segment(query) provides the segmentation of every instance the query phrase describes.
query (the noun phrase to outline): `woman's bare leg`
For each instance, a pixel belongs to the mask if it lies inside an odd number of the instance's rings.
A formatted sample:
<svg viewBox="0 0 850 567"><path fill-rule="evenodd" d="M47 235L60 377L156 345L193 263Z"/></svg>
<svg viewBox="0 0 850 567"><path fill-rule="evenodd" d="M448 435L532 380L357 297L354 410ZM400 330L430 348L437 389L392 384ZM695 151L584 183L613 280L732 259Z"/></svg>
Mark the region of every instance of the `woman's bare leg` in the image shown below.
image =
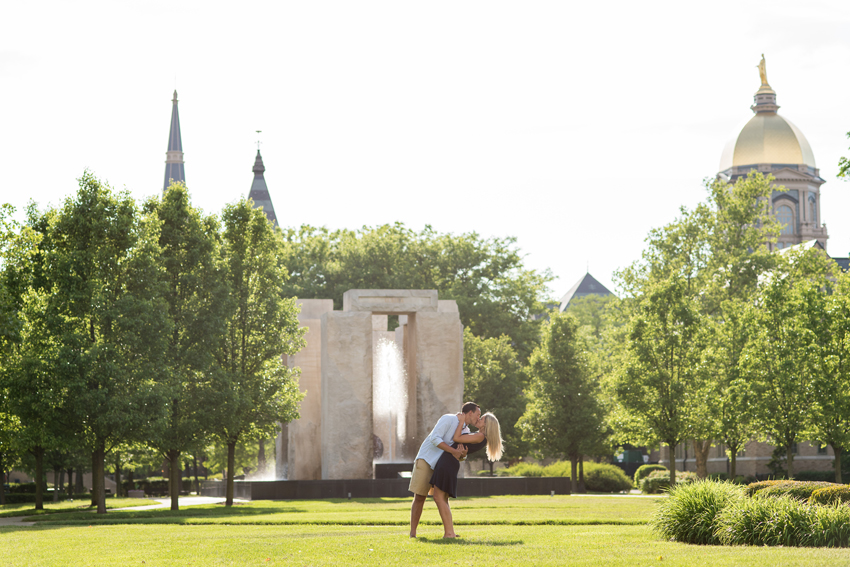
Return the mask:
<svg viewBox="0 0 850 567"><path fill-rule="evenodd" d="M434 500L439 512L444 528L444 538L452 538L456 537L453 527L453 521L452 514L448 500L448 493L435 486L434 489Z"/></svg>

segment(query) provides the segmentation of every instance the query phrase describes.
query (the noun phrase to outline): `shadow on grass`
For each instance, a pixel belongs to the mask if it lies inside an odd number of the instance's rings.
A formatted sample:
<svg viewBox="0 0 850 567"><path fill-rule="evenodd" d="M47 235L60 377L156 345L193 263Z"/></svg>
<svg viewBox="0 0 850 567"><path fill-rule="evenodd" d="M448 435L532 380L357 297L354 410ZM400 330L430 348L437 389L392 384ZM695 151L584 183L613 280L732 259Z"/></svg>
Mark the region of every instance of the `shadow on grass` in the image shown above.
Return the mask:
<svg viewBox="0 0 850 567"><path fill-rule="evenodd" d="M271 507L239 506L227 507L216 505L207 506L193 506L175 511L167 509L158 509L139 511L128 510L110 511L105 514L97 514L95 510L67 512L62 514L52 514L26 517L26 521L35 521L37 525L46 523L71 525L88 523L97 524L126 523L173 523L178 524L193 520L231 518L241 518L275 514L295 514L308 512L298 507Z"/></svg>
<svg viewBox="0 0 850 567"><path fill-rule="evenodd" d="M524 544L524 540L490 540L468 539L461 536L456 538L424 539L419 540L425 543L443 545L464 545L487 546L495 546L499 547L504 546L515 546Z"/></svg>

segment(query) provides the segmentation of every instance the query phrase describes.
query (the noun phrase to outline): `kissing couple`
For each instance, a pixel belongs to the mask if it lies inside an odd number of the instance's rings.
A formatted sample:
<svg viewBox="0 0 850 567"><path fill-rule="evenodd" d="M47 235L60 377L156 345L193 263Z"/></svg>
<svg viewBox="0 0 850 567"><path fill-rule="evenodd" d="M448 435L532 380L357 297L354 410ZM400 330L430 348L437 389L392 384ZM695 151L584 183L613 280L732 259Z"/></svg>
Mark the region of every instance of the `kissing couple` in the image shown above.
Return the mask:
<svg viewBox="0 0 850 567"><path fill-rule="evenodd" d="M457 498L457 478L461 460L486 446L487 459L495 462L501 458L503 451L499 422L492 413L481 414L481 408L474 402L466 402L459 413L443 415L423 442L415 459L409 489L414 495L411 509L410 538L416 537L416 532L427 496L432 493L444 527L444 538L456 538L448 497ZM468 426L474 426L478 431L472 434Z"/></svg>

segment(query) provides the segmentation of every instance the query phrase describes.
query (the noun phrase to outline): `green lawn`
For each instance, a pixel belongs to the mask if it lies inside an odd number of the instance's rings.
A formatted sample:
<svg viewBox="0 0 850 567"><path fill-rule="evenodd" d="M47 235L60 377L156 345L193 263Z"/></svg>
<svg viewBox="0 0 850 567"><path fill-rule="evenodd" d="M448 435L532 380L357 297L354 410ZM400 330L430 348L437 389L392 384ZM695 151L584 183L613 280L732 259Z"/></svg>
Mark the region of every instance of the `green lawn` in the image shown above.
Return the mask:
<svg viewBox="0 0 850 567"><path fill-rule="evenodd" d="M212 505L185 507L179 511L160 510L111 512L100 516L90 511L33 519L44 522L61 522L67 524L122 523L229 524L268 524L405 525L409 523L410 499L396 498L372 499L306 501L257 501L228 508L221 505ZM589 496L536 496L530 497L505 496L501 497L463 498L451 501L456 525L483 524L494 525L505 524L526 525L613 524L644 524L654 508L657 498ZM424 525L439 525L440 521L435 505L429 501L421 518Z"/></svg>
<svg viewBox="0 0 850 567"><path fill-rule="evenodd" d="M86 499L82 500L64 501L55 503L51 501L44 501L44 510L35 510L33 503L13 504L7 504L0 507L0 517L27 516L64 512L86 510L90 510L90 500ZM151 499L127 498L106 498L107 509L149 505L158 503Z"/></svg>
<svg viewBox="0 0 850 567"><path fill-rule="evenodd" d="M662 541L644 524L655 506L656 498L572 496L568 497L501 497L462 499L452 503L461 539L442 540L433 503L427 503L419 538L411 541L407 536L406 516L410 501L399 499L276 502L258 501L228 510L221 506L188 507L175 514L167 510L144 512L111 512L103 516L77 512L39 516L36 527L0 527L0 565L403 565L525 565L642 566L646 565L729 566L850 565L850 553L845 549L819 549L695 546ZM546 525L551 520L571 521L572 525ZM119 521L121 525L101 524L104 520ZM329 525L338 520L353 525ZM376 525L384 520L398 525ZM202 521L213 525L189 525Z"/></svg>

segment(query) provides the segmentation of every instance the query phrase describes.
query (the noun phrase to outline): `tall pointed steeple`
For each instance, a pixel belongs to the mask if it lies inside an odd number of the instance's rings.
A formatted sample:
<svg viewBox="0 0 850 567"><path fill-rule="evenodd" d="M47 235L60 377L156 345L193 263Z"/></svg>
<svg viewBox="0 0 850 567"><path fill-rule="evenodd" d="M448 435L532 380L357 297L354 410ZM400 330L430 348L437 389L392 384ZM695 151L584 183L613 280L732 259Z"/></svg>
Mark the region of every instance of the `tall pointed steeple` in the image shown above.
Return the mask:
<svg viewBox="0 0 850 567"><path fill-rule="evenodd" d="M172 102L173 103L167 154L163 192L165 192L172 181L181 181L185 183L185 175L182 146L182 141L179 121L177 91L175 89Z"/></svg>
<svg viewBox="0 0 850 567"><path fill-rule="evenodd" d="M254 201L255 208L262 208L268 219L273 225L277 225L276 215L274 209L264 177L264 173L265 169L259 149L258 150L253 168L254 177L248 197Z"/></svg>

